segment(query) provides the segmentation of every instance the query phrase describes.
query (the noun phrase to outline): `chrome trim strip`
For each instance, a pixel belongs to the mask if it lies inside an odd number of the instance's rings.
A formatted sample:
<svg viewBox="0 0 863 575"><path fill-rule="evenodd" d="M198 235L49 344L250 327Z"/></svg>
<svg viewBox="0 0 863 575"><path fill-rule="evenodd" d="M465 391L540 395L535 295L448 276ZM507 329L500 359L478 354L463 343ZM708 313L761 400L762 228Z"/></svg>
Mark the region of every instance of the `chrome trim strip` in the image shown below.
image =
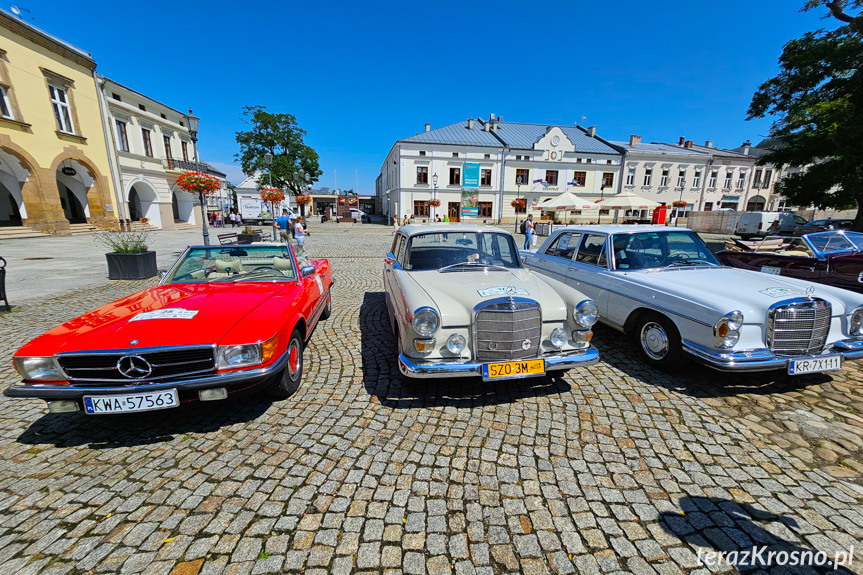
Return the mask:
<svg viewBox="0 0 863 575"><path fill-rule="evenodd" d="M786 358L777 356L768 349L743 350L726 352L721 352L709 349L689 341L684 340L682 344L683 350L695 361L721 371L764 371L778 369L786 369L789 361L829 355L841 355L844 360L854 360L863 359L863 341L849 340L843 340L827 346L820 354Z"/></svg>
<svg viewBox="0 0 863 575"><path fill-rule="evenodd" d="M450 360L444 359L428 361L411 359L400 353L399 358L399 367L402 374L408 377L417 378L437 378L459 376L477 376L482 377L484 363L499 363L503 361L526 361L524 360L504 360L479 363L473 363L466 360ZM546 371L562 370L578 367L584 367L595 364L599 361L599 352L592 346L586 349L545 356L541 355L533 359L544 359ZM537 378L545 374L536 374ZM509 378L494 378L504 380Z"/></svg>
<svg viewBox="0 0 863 575"><path fill-rule="evenodd" d="M135 349L115 350L105 350L61 352L54 355L55 360L65 378L71 382L100 382L115 383L120 381L133 383L140 380L155 381L160 381L173 378L181 378L199 373L214 372L217 368L216 345L197 345L195 346L167 346ZM201 350L211 350L210 367L180 373L148 378L109 378L105 379L81 377L77 377L69 373L74 371L115 370L117 368L98 368L84 367L68 368L69 372L60 364L59 359L63 357L87 357L91 356L130 355L177 351L198 351ZM200 359L187 362L180 362L184 364L201 363L205 359ZM151 367L162 367L175 364L157 364L151 363Z"/></svg>

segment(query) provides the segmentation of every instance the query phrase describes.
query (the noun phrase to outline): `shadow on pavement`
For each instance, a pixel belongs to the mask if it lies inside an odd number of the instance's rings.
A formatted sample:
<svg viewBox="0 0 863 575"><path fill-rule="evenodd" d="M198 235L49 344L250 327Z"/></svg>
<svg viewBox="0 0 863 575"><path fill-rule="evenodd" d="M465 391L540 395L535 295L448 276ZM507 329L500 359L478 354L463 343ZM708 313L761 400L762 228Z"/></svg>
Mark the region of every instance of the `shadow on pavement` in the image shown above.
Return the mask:
<svg viewBox="0 0 863 575"><path fill-rule="evenodd" d="M808 574L823 573L851 574L843 565L851 565L853 549L843 549L840 545L825 537L831 544L830 548L814 549L801 546L798 542L799 525L794 518L774 514L745 503L739 503L721 498L690 496L679 500L678 505L682 512L664 512L659 515L659 526L668 533L695 547L696 557L712 571L718 570L719 553L723 555L722 565L732 564L741 573L755 572ZM838 568L834 568L834 557Z"/></svg>
<svg viewBox="0 0 863 575"><path fill-rule="evenodd" d="M561 375L495 382L483 382L481 378L410 379L402 377L397 366L397 352L395 338L390 329L385 300L384 292L366 292L360 308L359 317L364 386L369 395L376 396L382 405L396 409L421 408L439 406L449 406L466 408L514 402L522 398L564 393L572 389Z"/></svg>
<svg viewBox="0 0 863 575"><path fill-rule="evenodd" d="M197 402L193 404L184 404L175 409L113 415L91 416L81 412L56 414L49 413L33 423L16 439L22 444L52 444L57 447L69 447L85 445L92 449L104 449L161 443L171 441L178 435L189 433L205 433L217 431L224 427L251 421L265 413L273 403L271 398L261 393L243 397L232 397L222 402Z"/></svg>

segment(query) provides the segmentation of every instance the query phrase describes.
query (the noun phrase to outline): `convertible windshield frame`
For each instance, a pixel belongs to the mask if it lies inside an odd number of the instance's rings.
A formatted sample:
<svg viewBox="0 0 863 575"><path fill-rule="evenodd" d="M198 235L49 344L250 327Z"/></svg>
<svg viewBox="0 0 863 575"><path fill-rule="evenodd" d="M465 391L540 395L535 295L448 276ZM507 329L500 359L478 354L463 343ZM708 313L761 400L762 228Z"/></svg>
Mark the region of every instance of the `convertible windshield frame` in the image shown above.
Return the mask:
<svg viewBox="0 0 863 575"><path fill-rule="evenodd" d="M299 265L292 247L284 244L231 244L227 245L189 246L177 259L160 281L158 285L227 283L250 282L297 281L300 277ZM253 273L258 268L266 269L269 273Z"/></svg>
<svg viewBox="0 0 863 575"><path fill-rule="evenodd" d="M441 271L445 269L463 271L498 270L518 269L523 267L518 248L512 235L501 230L487 231L468 231L443 229L418 233L408 237L407 241L404 270L409 271ZM422 250L427 251L419 261L415 257L416 240L428 238L429 242L422 245Z"/></svg>
<svg viewBox="0 0 863 575"><path fill-rule="evenodd" d="M611 248L611 269L618 272L671 270L722 267L722 265L698 235L693 232L676 229L667 231L654 229L640 232L613 233L607 243ZM691 239L691 246L677 246L677 252L669 247L668 238ZM687 255L682 248L696 248L693 257L676 257L674 253Z"/></svg>
<svg viewBox="0 0 863 575"><path fill-rule="evenodd" d="M829 254L863 251L863 233L844 230L830 230L803 235L803 238L817 256L822 259Z"/></svg>

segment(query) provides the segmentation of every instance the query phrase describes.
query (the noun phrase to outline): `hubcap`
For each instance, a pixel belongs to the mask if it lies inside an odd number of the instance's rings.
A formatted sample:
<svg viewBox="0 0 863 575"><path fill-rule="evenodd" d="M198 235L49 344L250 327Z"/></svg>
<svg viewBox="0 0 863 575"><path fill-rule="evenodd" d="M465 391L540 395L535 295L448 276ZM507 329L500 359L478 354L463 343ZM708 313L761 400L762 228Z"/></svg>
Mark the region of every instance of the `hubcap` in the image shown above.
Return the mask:
<svg viewBox="0 0 863 575"><path fill-rule="evenodd" d="M298 373L300 368L301 356L299 352L299 346L297 340L292 340L289 349L289 364L288 366L292 380Z"/></svg>
<svg viewBox="0 0 863 575"><path fill-rule="evenodd" d="M660 324L653 322L648 322L642 327L640 339L642 348L649 357L655 360L661 360L667 355L669 346L667 334L664 329Z"/></svg>

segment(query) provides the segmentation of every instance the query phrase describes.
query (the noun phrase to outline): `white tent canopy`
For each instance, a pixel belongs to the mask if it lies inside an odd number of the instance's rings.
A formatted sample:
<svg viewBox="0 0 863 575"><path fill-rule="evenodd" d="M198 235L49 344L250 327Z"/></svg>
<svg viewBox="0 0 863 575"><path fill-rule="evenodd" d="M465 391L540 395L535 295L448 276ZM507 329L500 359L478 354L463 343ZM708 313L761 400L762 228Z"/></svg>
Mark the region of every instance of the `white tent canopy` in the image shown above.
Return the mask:
<svg viewBox="0 0 863 575"><path fill-rule="evenodd" d="M541 202L532 209L537 209L553 211L595 210L599 207L591 201L580 197L570 192L564 192L558 196Z"/></svg>
<svg viewBox="0 0 863 575"><path fill-rule="evenodd" d="M598 208L613 210L637 210L652 209L660 205L658 202L639 196L631 192L624 192L602 200L594 205Z"/></svg>

